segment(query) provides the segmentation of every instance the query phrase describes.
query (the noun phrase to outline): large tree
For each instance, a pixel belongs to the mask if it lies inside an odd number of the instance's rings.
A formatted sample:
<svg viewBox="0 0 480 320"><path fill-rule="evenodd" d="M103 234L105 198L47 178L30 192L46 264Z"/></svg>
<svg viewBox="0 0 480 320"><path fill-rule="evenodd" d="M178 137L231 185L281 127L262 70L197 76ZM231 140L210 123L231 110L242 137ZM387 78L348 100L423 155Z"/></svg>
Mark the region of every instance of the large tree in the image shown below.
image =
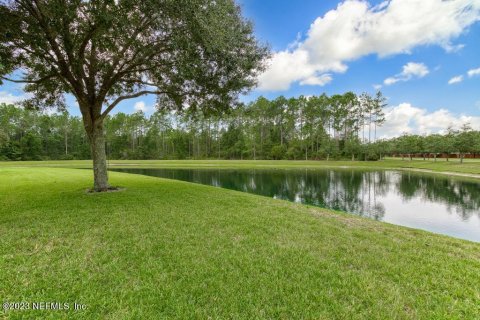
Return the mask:
<svg viewBox="0 0 480 320"><path fill-rule="evenodd" d="M109 188L107 174L104 131L104 118L122 101L150 94L157 95L163 107L187 108L218 111L232 106L238 95L255 84L256 75L262 68L267 49L258 43L252 33L252 24L242 18L240 9L232 0L0 0L0 77L13 73L7 80L27 83L25 91L33 93L33 98L25 102L25 106L65 108L65 94L73 95L78 103L87 135L90 141L94 172L94 190L103 191Z"/></svg>

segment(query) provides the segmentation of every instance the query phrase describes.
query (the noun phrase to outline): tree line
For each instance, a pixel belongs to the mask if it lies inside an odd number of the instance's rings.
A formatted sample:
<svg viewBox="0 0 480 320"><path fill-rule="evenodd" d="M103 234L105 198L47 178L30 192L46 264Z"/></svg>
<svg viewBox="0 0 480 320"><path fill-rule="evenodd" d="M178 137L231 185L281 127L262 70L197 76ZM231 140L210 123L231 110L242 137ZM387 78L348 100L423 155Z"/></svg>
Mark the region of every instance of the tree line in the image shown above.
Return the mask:
<svg viewBox="0 0 480 320"><path fill-rule="evenodd" d="M379 149L385 149L389 154L402 157L403 158L408 157L411 161L414 156L419 157L423 157L424 160L428 158L437 161L438 156L444 158L448 161L451 156L459 159L462 163L466 155L476 158L478 153L480 153L480 131L474 131L469 123L465 123L460 128L456 129L452 126L447 127L444 134L416 135L404 133L402 136L392 139L380 142L383 146Z"/></svg>
<svg viewBox="0 0 480 320"><path fill-rule="evenodd" d="M349 92L335 95L303 96L288 99L282 96L272 100L261 97L249 104L241 104L226 114L206 113L198 111L174 112L160 108L149 116L140 111L132 114L118 113L105 118L105 133L107 157L111 159L286 159L299 160L330 159L377 160L387 155L396 155L408 158L420 154L426 158L441 156L445 154L458 153L462 161L465 154L480 152L480 134L467 124L457 130L451 127L444 134L420 135L405 134L397 138L386 140L377 138L377 129L385 123L384 109L386 105L384 96L379 92L372 96L366 93L359 95ZM0 160L90 159L90 149L81 118L64 112L51 114L4 104L0 104Z"/></svg>

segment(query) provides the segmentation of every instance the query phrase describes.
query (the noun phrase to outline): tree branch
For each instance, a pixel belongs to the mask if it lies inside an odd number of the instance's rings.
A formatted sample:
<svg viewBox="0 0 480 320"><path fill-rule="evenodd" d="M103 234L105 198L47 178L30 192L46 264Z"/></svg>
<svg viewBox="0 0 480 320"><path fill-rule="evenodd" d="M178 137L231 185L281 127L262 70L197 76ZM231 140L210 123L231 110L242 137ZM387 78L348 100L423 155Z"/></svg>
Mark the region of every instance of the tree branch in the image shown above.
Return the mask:
<svg viewBox="0 0 480 320"><path fill-rule="evenodd" d="M10 82L17 83L24 83L37 84L42 82L46 80L54 77L58 75L56 74L51 74L36 80L25 80L27 79L17 80L5 77L0 77L2 79Z"/></svg>
<svg viewBox="0 0 480 320"><path fill-rule="evenodd" d="M137 80L119 80L119 82L130 83L136 83L148 86L158 86L154 83L148 82L147 81Z"/></svg>
<svg viewBox="0 0 480 320"><path fill-rule="evenodd" d="M124 58L126 52L131 46L141 32L146 30L148 27L148 23L154 19L152 17L150 20L144 17L138 27L134 31L127 42L119 52L114 58L108 71L105 77L104 77L102 85L99 91L99 96L102 97L107 93L116 80L112 80L118 77L114 73L116 68L118 67L120 63L122 58ZM120 70L122 69L126 62L125 62L120 66ZM133 56L135 57L139 51L136 51Z"/></svg>
<svg viewBox="0 0 480 320"><path fill-rule="evenodd" d="M113 108L121 102L121 101L134 98L149 94L163 94L167 92L161 91L142 90L134 94L122 96L119 97L110 104L101 115L99 119L104 119Z"/></svg>
<svg viewBox="0 0 480 320"><path fill-rule="evenodd" d="M78 95L83 95L82 84L75 78L70 69L62 53L60 48L56 42L53 33L51 29L46 21L45 17L41 10L41 7L38 1L39 0L35 0L30 3L26 2L32 15L35 17L44 33L49 44L56 56L58 65L62 75L66 78Z"/></svg>

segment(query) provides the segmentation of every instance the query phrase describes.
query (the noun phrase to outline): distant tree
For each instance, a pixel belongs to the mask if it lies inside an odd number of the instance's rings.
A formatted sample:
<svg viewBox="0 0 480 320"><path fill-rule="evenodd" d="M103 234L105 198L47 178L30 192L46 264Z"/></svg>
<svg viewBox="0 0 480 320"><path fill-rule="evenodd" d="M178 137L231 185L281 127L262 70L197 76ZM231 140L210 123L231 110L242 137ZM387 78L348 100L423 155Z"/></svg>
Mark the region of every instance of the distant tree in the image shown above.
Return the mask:
<svg viewBox="0 0 480 320"><path fill-rule="evenodd" d="M372 103L373 103L372 111L374 120L373 119L374 127L374 141L376 141L377 137L377 127L381 127L385 122L385 118L384 109L387 105L386 103L386 99L379 90L378 90Z"/></svg>
<svg viewBox="0 0 480 320"><path fill-rule="evenodd" d="M260 46L253 35L251 23L243 19L239 7L231 0L206 1L177 0L61 1L0 0L0 76L8 74L15 70L21 70L24 74L21 79L2 79L26 83L25 90L35 95L24 104L30 107L54 106L63 109L65 105L64 94L72 94L77 100L91 148L94 171L94 190L104 191L109 188L107 173L104 130L104 119L122 101L150 94L158 95L164 107L181 108L188 105L190 109L221 110L229 108L239 94L254 85L257 72L262 70L262 62L267 53L266 48Z"/></svg>
<svg viewBox="0 0 480 320"><path fill-rule="evenodd" d="M18 124L21 117L21 110L15 107L14 105L2 103L0 106L0 137L1 135L0 145L8 143L10 139L14 134L14 133L18 128Z"/></svg>
<svg viewBox="0 0 480 320"><path fill-rule="evenodd" d="M459 153L460 157L460 161L462 164L466 153L475 152L476 136L469 123L467 123L462 126L461 130L457 133L455 141L455 146Z"/></svg>
<svg viewBox="0 0 480 320"><path fill-rule="evenodd" d="M473 147L474 149L474 154L476 154L480 153L480 131L475 131L474 134L474 138L475 142Z"/></svg>
<svg viewBox="0 0 480 320"><path fill-rule="evenodd" d="M392 140L382 139L381 140L377 140L375 143L376 150L379 156L380 161L385 155L386 154L392 153L393 149L394 149L393 142Z"/></svg>
<svg viewBox="0 0 480 320"><path fill-rule="evenodd" d="M427 153L426 148L426 136L424 135L417 135L417 152L421 153L424 161L426 161L426 157Z"/></svg>
<svg viewBox="0 0 480 320"><path fill-rule="evenodd" d="M360 125L362 129L362 143L365 143L366 139L365 134L365 129L367 125L367 123L370 119L370 114L371 100L372 100L369 94L365 92L358 97L359 107L359 117Z"/></svg>
<svg viewBox="0 0 480 320"><path fill-rule="evenodd" d="M65 157L68 157L69 151L69 137L71 133L71 120L68 113L68 112L63 111L60 115L56 115L55 118L55 122L56 122L55 126L59 128L59 133L62 137L64 147Z"/></svg>
<svg viewBox="0 0 480 320"><path fill-rule="evenodd" d="M445 140L443 136L439 134L433 134L428 136L425 139L424 147L424 151L428 153L433 154L434 158L434 161L437 161L437 157L439 153L445 152L445 148L444 144Z"/></svg>
<svg viewBox="0 0 480 320"><path fill-rule="evenodd" d="M397 139L397 148L402 154L402 159L404 154L408 154L408 155L411 161L412 159L414 154L419 152L420 151L420 147L419 143L420 141L419 136L406 133L405 132L402 136Z"/></svg>
<svg viewBox="0 0 480 320"><path fill-rule="evenodd" d="M287 100L284 96L280 96L271 102L272 114L274 121L275 127L279 129L276 131L280 145L283 147L286 141L286 134L288 129L287 122L288 115L286 111L288 104Z"/></svg>
<svg viewBox="0 0 480 320"><path fill-rule="evenodd" d="M447 128L447 132L444 136L444 138L441 144L446 154L446 161L449 161L449 158L450 154L456 151L456 145L455 147L456 141L456 136L458 135L458 131L454 130L452 126L451 125Z"/></svg>
<svg viewBox="0 0 480 320"><path fill-rule="evenodd" d="M352 138L345 141L345 146L344 148L346 153L351 155L351 160L354 161L355 159L355 155L359 154L361 151L361 144L357 136L356 138Z"/></svg>
<svg viewBox="0 0 480 320"><path fill-rule="evenodd" d="M287 151L287 149L285 145L277 145L271 148L271 158L275 160L280 160L285 158Z"/></svg>
<svg viewBox="0 0 480 320"><path fill-rule="evenodd" d="M22 160L41 160L42 145L42 141L40 137L33 132L27 132L20 140L19 144Z"/></svg>

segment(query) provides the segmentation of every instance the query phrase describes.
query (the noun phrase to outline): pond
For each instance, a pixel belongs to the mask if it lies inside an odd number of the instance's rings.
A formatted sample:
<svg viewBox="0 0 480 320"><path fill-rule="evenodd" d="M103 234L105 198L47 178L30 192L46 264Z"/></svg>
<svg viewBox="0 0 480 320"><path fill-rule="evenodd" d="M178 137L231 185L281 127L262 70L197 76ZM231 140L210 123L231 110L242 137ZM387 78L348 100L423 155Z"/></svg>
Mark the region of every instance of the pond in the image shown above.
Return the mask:
<svg viewBox="0 0 480 320"><path fill-rule="evenodd" d="M437 175L433 175L403 171L365 171L357 169L249 169L136 169L116 169L112 171L118 171L186 181L230 189L338 210L394 224L416 228L470 240L480 242L480 182Z"/></svg>

